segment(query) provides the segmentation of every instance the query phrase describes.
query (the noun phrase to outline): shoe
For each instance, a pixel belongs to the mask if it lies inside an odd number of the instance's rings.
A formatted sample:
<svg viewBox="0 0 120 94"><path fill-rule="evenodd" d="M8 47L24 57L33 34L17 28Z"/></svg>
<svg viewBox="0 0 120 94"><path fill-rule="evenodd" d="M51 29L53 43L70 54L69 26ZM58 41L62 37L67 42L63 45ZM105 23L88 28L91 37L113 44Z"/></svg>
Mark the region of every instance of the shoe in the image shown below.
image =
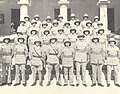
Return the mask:
<svg viewBox="0 0 120 94"><path fill-rule="evenodd" d="M16 83L16 84L13 85L16 86L20 85L20 83Z"/></svg>
<svg viewBox="0 0 120 94"><path fill-rule="evenodd" d="M63 86L68 86L68 84L64 84Z"/></svg>
<svg viewBox="0 0 120 94"><path fill-rule="evenodd" d="M40 82L39 85L42 86L43 86L43 82Z"/></svg>
<svg viewBox="0 0 120 94"><path fill-rule="evenodd" d="M107 84L107 87L110 87L110 84Z"/></svg>
<svg viewBox="0 0 120 94"><path fill-rule="evenodd" d="M50 86L51 85L50 80L47 84L47 86Z"/></svg>
<svg viewBox="0 0 120 94"><path fill-rule="evenodd" d="M76 86L74 84L70 84L70 86Z"/></svg>
<svg viewBox="0 0 120 94"><path fill-rule="evenodd" d="M83 86L87 87L86 83L85 85L84 83Z"/></svg>
<svg viewBox="0 0 120 94"><path fill-rule="evenodd" d="M13 83L8 83L8 86L11 86L12 84Z"/></svg>
<svg viewBox="0 0 120 94"><path fill-rule="evenodd" d="M21 84L25 87L26 87L26 83Z"/></svg>
<svg viewBox="0 0 120 94"><path fill-rule="evenodd" d="M104 87L105 86L100 83L98 83L98 86Z"/></svg>
<svg viewBox="0 0 120 94"><path fill-rule="evenodd" d="M77 83L76 85L78 88L79 84L79 83Z"/></svg>
<svg viewBox="0 0 120 94"><path fill-rule="evenodd" d="M120 87L120 85L119 84L115 84L115 86Z"/></svg>
<svg viewBox="0 0 120 94"><path fill-rule="evenodd" d="M35 82L30 86L35 86L36 84L36 82Z"/></svg>
<svg viewBox="0 0 120 94"><path fill-rule="evenodd" d="M57 81L56 85L61 86L63 86L58 82Z"/></svg>
<svg viewBox="0 0 120 94"><path fill-rule="evenodd" d="M96 83L95 83L90 86L92 87L96 86Z"/></svg>
<svg viewBox="0 0 120 94"><path fill-rule="evenodd" d="M0 86L2 86L6 85L6 83L2 83L1 85L0 83Z"/></svg>

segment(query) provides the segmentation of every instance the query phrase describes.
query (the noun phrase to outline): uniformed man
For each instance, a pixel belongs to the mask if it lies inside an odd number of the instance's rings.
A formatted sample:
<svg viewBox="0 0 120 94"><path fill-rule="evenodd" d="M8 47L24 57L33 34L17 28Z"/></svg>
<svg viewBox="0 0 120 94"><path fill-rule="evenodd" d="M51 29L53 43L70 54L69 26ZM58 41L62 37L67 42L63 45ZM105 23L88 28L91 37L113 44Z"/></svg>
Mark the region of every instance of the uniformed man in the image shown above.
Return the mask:
<svg viewBox="0 0 120 94"><path fill-rule="evenodd" d="M63 29L64 27L64 33L67 37L70 33L70 24L67 20L67 22L65 22Z"/></svg>
<svg viewBox="0 0 120 94"><path fill-rule="evenodd" d="M89 20L90 22L88 14L84 14L83 18L83 22L82 20L81 25L81 26L83 30L86 26L86 24Z"/></svg>
<svg viewBox="0 0 120 94"><path fill-rule="evenodd" d="M8 86L11 86L12 82L11 78L11 74L12 62L13 52L13 48L11 44L10 43L11 39L10 41L10 38L4 38L3 40L4 44L1 46L1 50L3 63L2 70L3 68L3 73L4 73L2 78L3 80L2 81L2 85L8 84Z"/></svg>
<svg viewBox="0 0 120 94"><path fill-rule="evenodd" d="M57 44L59 47L59 49L62 49L64 45L63 45L65 40L67 39L67 38L64 33L64 29L63 28L59 28L58 30L57 39Z"/></svg>
<svg viewBox="0 0 120 94"><path fill-rule="evenodd" d="M26 34L27 32L27 27L25 25L26 22L24 21L20 21L20 26L18 26L17 31L18 32L22 32L20 33Z"/></svg>
<svg viewBox="0 0 120 94"><path fill-rule="evenodd" d="M56 85L61 86L61 84L59 82L60 71L59 68L60 70L59 59L59 55L58 57L59 53L59 46L58 48L56 41L57 43L57 39L53 37L53 38L50 39L50 44L47 49L46 54L47 52L47 56L48 70L48 81L47 85L48 87L51 83L51 80L52 70L54 67L56 74L56 78L57 82L56 80Z"/></svg>
<svg viewBox="0 0 120 94"><path fill-rule="evenodd" d="M42 72L45 61L45 53L43 49L44 49L42 45L42 42L38 40L37 39L34 43L34 47L33 45L30 51L30 56L29 56L31 61L31 65L33 77L33 84L30 86L35 86L37 82L36 77L37 71L38 73L39 81L39 85L42 86L43 86Z"/></svg>
<svg viewBox="0 0 120 94"><path fill-rule="evenodd" d="M85 30L84 32L83 30L83 33L85 36L86 43L87 41L89 45L91 42L92 37L90 35L90 31L89 30Z"/></svg>
<svg viewBox="0 0 120 94"><path fill-rule="evenodd" d="M76 20L76 17L74 13L72 13L70 17L72 19L70 21L71 27L74 27L74 24Z"/></svg>
<svg viewBox="0 0 120 94"><path fill-rule="evenodd" d="M82 33L82 29L80 24L80 20L78 19L77 18L74 24L75 24L76 31L77 29L77 34L80 35L84 35Z"/></svg>
<svg viewBox="0 0 120 94"><path fill-rule="evenodd" d="M63 49L61 49L60 53L62 61L62 63L64 74L64 86L68 86L68 76L69 78L69 82L70 86L74 86L73 81L73 68L74 70L73 66L74 52L73 48L71 48L71 42L68 40L67 39L64 43L64 45Z"/></svg>
<svg viewBox="0 0 120 94"><path fill-rule="evenodd" d="M57 20L54 20L53 23L53 27L51 29L51 33L54 37L55 36L59 33L58 32L59 27L58 26L59 24Z"/></svg>
<svg viewBox="0 0 120 94"><path fill-rule="evenodd" d="M30 17L29 16L25 16L24 19L26 23L25 24L25 25L27 29L28 30L31 26Z"/></svg>
<svg viewBox="0 0 120 94"><path fill-rule="evenodd" d="M64 24L63 18L64 20L63 16L59 15L58 18L59 28L63 28Z"/></svg>
<svg viewBox="0 0 120 94"><path fill-rule="evenodd" d="M78 35L77 38L78 36L78 40L75 44L75 60L74 58L76 69L76 78L77 82L76 86L79 86L80 82L80 65L82 68L82 74L83 82L83 86L87 87L86 82L86 66L89 61L89 60L88 56L89 58L88 54L89 46L87 42L85 40L85 36L83 35Z"/></svg>
<svg viewBox="0 0 120 94"><path fill-rule="evenodd" d="M92 67L92 86L91 84L92 87L96 86L96 82L97 78L99 80L97 81L99 86L104 87L104 85L102 85L102 67L105 62L105 53L102 45L101 44L100 42L99 44L99 38L95 37L93 38L92 39L92 43L91 43L89 52L90 58L90 63Z"/></svg>
<svg viewBox="0 0 120 94"><path fill-rule="evenodd" d="M39 28L36 27L37 23L34 19L31 21L31 26L27 32L27 35L30 36L31 36L31 31L33 30L37 30L39 33Z"/></svg>
<svg viewBox="0 0 120 94"><path fill-rule="evenodd" d="M94 21L92 25L92 26L95 30L98 29L98 25L97 25L99 22L100 18L97 16L94 17Z"/></svg>
<svg viewBox="0 0 120 94"><path fill-rule="evenodd" d="M70 35L69 33L68 38L71 42L71 45L73 49L74 49L76 41L77 41L77 30L75 28L71 28L70 31Z"/></svg>
<svg viewBox="0 0 120 94"><path fill-rule="evenodd" d="M111 86L110 85L111 77L111 71L113 67L114 73L114 78L115 76L114 82L115 80L115 86L120 87L119 80L119 64L120 54L120 50L116 45L116 40L114 38L110 38L109 41L109 45L107 49L107 87Z"/></svg>
<svg viewBox="0 0 120 94"><path fill-rule="evenodd" d="M37 28L41 29L42 27L42 22L40 21L40 17L37 13L34 17L34 20L37 22L36 27Z"/></svg>
<svg viewBox="0 0 120 94"><path fill-rule="evenodd" d="M34 43L36 40L40 40L40 38L38 34L38 31L34 30L31 31L31 35L28 39L28 44L30 49L34 44Z"/></svg>
<svg viewBox="0 0 120 94"><path fill-rule="evenodd" d="M103 46L103 47L105 51L108 45L107 41L107 37L105 33L105 30L103 29L99 29L97 34L97 38L98 37L100 41L99 41Z"/></svg>
<svg viewBox="0 0 120 94"><path fill-rule="evenodd" d="M41 32L39 36L43 36L44 35L44 31L49 30L48 25L49 24L45 21L43 21L42 26Z"/></svg>
<svg viewBox="0 0 120 94"><path fill-rule="evenodd" d="M86 24L86 27L82 30L85 31L87 30L90 31L90 34L88 35L92 36L95 34L93 32L94 30L92 26L92 22L90 21L89 20Z"/></svg>
<svg viewBox="0 0 120 94"><path fill-rule="evenodd" d="M52 21L51 23L52 19L50 16L47 16L46 21L48 24L48 29L50 29L50 31L53 26Z"/></svg>
<svg viewBox="0 0 120 94"><path fill-rule="evenodd" d="M20 72L19 74L21 68L22 83L23 86L26 86L25 73L26 68L25 70L26 62L26 58L28 55L28 51L27 47L24 43L25 39L21 37L22 38L18 38L18 40L19 44L16 44L14 47L14 49L15 63L16 72L15 77L16 83L13 85L16 86L20 85Z"/></svg>

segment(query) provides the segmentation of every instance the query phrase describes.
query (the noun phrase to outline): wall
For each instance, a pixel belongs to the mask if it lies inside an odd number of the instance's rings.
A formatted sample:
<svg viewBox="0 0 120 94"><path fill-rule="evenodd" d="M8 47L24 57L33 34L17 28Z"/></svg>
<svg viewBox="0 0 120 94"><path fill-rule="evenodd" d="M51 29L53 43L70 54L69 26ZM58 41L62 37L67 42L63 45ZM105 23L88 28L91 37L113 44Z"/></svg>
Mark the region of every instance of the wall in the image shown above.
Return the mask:
<svg viewBox="0 0 120 94"><path fill-rule="evenodd" d="M42 22L48 15L51 16L53 19L54 17L54 8L59 8L58 3L57 5L57 0L32 0L32 4L29 8L29 14L31 18L33 18L35 14L39 14L41 18ZM90 21L91 19L93 22L93 17L96 15L98 15L98 8L96 4L98 0L70 0L71 2L69 6L67 7L71 8L72 12L76 14L77 18L79 18L81 21L83 16L85 14L83 13L88 13L90 17ZM0 34L5 35L10 33L10 29L11 17L11 9L19 9L19 5L17 4L16 0L5 0L8 2L1 6L0 7L0 14L4 14L5 16L5 24L0 24ZM120 27L120 21L119 17L120 11L119 9L120 5L120 0L111 0L111 3L109 7L114 8L115 8L115 30L118 30Z"/></svg>

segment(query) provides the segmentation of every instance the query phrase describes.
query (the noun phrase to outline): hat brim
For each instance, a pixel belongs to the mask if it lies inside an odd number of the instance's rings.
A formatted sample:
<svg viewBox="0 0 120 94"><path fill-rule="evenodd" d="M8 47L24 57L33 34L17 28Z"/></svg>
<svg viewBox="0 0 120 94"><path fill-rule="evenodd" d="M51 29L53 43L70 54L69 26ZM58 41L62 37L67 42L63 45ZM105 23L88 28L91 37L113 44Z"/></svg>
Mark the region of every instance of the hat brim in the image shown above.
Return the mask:
<svg viewBox="0 0 120 94"><path fill-rule="evenodd" d="M99 42L99 38L94 38L93 37L92 42L94 42L94 40L98 40L96 41Z"/></svg>
<svg viewBox="0 0 120 94"><path fill-rule="evenodd" d="M85 36L83 35L78 35L77 38L85 38Z"/></svg>
<svg viewBox="0 0 120 94"><path fill-rule="evenodd" d="M23 38L18 38L17 40L19 43L19 40L23 40L24 43L25 39Z"/></svg>
<svg viewBox="0 0 120 94"><path fill-rule="evenodd" d="M84 33L83 34L85 34L87 31L88 33L89 35L90 33L91 32L87 30L82 32Z"/></svg>
<svg viewBox="0 0 120 94"><path fill-rule="evenodd" d="M118 43L115 41L108 41L109 45L111 42L114 42L114 44Z"/></svg>
<svg viewBox="0 0 120 94"><path fill-rule="evenodd" d="M87 23L86 22L86 26L88 26L88 24L90 24L92 27L92 23Z"/></svg>
<svg viewBox="0 0 120 94"><path fill-rule="evenodd" d="M70 27L70 23L65 23L64 26L66 26L68 24Z"/></svg>
<svg viewBox="0 0 120 94"><path fill-rule="evenodd" d="M55 40L56 43L57 39L58 38L51 38L50 40L50 44L52 40Z"/></svg>
<svg viewBox="0 0 120 94"><path fill-rule="evenodd" d="M66 43L69 43L69 46L71 46L71 42L70 41L66 41L65 43L64 41L64 46L66 46Z"/></svg>
<svg viewBox="0 0 120 94"><path fill-rule="evenodd" d="M50 33L51 32L47 30L47 31L44 31L44 35L46 32L48 32L49 35Z"/></svg>
<svg viewBox="0 0 120 94"><path fill-rule="evenodd" d="M31 35L33 31L34 32L36 33L34 34L37 34L37 30L31 30Z"/></svg>
<svg viewBox="0 0 120 94"><path fill-rule="evenodd" d="M70 34L73 30L76 34L77 30L76 29L71 29L70 32Z"/></svg>
<svg viewBox="0 0 120 94"><path fill-rule="evenodd" d="M4 38L3 41L4 43L6 39L7 40L8 40L9 43L11 40L10 38Z"/></svg>
<svg viewBox="0 0 120 94"><path fill-rule="evenodd" d="M64 31L64 29L59 29L58 32L62 31L63 33Z"/></svg>
<svg viewBox="0 0 120 94"><path fill-rule="evenodd" d="M76 23L79 23L80 24L79 20L78 22L77 20L74 24L76 25Z"/></svg>
<svg viewBox="0 0 120 94"><path fill-rule="evenodd" d="M35 41L34 43L36 46L36 42L37 43L41 44L41 41Z"/></svg>

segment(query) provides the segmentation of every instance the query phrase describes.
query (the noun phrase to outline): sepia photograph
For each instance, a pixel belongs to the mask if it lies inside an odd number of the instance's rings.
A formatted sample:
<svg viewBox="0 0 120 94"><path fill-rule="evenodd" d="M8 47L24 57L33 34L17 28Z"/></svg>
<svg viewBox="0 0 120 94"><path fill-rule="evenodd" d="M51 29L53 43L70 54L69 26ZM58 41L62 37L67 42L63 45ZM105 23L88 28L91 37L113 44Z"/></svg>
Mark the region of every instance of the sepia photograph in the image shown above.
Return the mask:
<svg viewBox="0 0 120 94"><path fill-rule="evenodd" d="M0 0L0 93L7 94L69 94L120 94L120 17L120 0Z"/></svg>

